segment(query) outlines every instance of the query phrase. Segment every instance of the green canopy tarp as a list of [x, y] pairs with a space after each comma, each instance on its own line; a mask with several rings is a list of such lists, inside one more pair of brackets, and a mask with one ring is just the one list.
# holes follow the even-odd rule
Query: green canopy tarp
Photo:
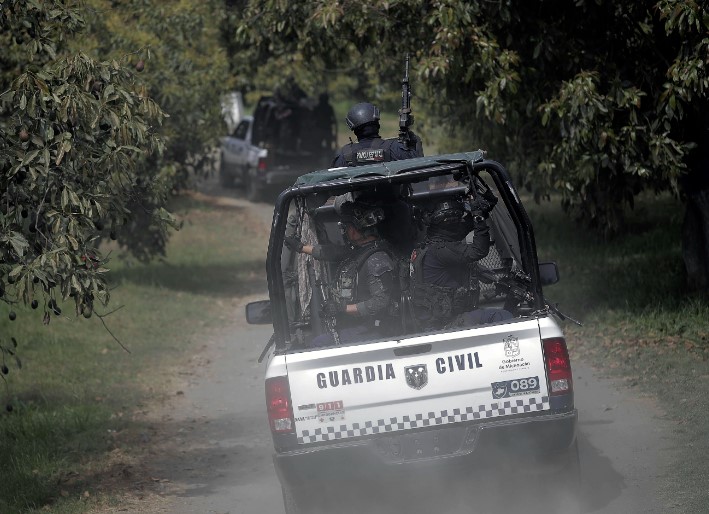
[[411, 159], [393, 161], [363, 166], [334, 168], [314, 171], [299, 177], [293, 185], [298, 186], [310, 185], [335, 180], [345, 180], [365, 176], [391, 176], [414, 169], [424, 169], [428, 167], [447, 162], [478, 162], [484, 159], [484, 151], [478, 150], [476, 151], [441, 155], [428, 156]]

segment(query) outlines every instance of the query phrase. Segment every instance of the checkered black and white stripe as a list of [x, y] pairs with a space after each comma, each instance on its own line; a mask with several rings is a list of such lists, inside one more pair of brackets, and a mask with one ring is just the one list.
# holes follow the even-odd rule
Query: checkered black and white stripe
[[513, 398], [474, 407], [457, 408], [424, 414], [406, 415], [399, 419], [395, 417], [362, 423], [344, 424], [337, 426], [329, 426], [312, 430], [303, 430], [298, 436], [298, 443], [303, 444], [327, 441], [412, 429], [487, 418], [540, 411], [550, 408], [548, 396], [539, 397]]

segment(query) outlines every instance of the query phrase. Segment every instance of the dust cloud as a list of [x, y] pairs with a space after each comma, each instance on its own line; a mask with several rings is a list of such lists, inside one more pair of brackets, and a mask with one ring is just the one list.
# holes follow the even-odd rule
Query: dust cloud
[[315, 514], [335, 513], [401, 514], [512, 514], [516, 513], [533, 514], [568, 514], [580, 512], [578, 492], [569, 487], [568, 480], [560, 480], [528, 470], [513, 469], [512, 463], [504, 466], [491, 465], [477, 466], [453, 475], [436, 472], [414, 473], [407, 479], [374, 483], [367, 481], [349, 483], [345, 489], [322, 487], [312, 492], [309, 498], [316, 499], [304, 508], [304, 512]]

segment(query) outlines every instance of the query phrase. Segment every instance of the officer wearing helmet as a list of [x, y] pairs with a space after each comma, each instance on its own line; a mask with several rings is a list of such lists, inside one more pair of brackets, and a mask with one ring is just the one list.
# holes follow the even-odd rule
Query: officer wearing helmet
[[389, 161], [406, 159], [423, 156], [423, 152], [421, 140], [415, 133], [409, 130], [409, 142], [405, 143], [396, 138], [383, 140], [379, 134], [380, 126], [380, 112], [377, 106], [367, 102], [356, 104], [349, 110], [345, 119], [347, 125], [355, 134], [357, 138], [357, 143], [351, 142], [340, 149], [334, 159], [332, 167], [357, 166], [372, 164]]
[[[340, 218], [339, 225], [348, 246], [334, 245], [305, 245], [295, 237], [286, 237], [285, 244], [294, 251], [311, 255], [316, 259], [339, 262], [333, 283], [329, 285], [329, 297], [324, 313], [334, 320], [339, 343], [344, 343], [379, 338], [385, 336], [391, 327], [394, 297], [394, 266], [391, 247], [379, 236], [377, 226], [384, 218], [384, 211], [381, 207], [353, 201], [350, 194], [336, 197], [335, 209]], [[314, 338], [311, 345], [316, 347], [334, 345], [337, 339], [330, 333], [325, 333]]]
[[[491, 244], [487, 219], [498, 199], [491, 201], [479, 195], [473, 201], [466, 198], [449, 198], [438, 202], [423, 216], [427, 229], [425, 240], [411, 253], [410, 288], [414, 315], [421, 328], [431, 330], [440, 329], [454, 320], [462, 317], [461, 324], [471, 325], [505, 319], [512, 316], [505, 311], [477, 308], [479, 296], [479, 283], [474, 264], [487, 255]], [[471, 244], [466, 242], [465, 238], [473, 230], [474, 234]]]

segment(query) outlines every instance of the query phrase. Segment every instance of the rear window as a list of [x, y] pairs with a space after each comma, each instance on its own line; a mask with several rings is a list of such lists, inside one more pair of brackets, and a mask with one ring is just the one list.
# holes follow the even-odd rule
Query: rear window
[[306, 98], [296, 102], [287, 102], [270, 97], [263, 97], [258, 103], [254, 112], [254, 141], [259, 146], [271, 149], [276, 153], [295, 156], [300, 155], [327, 156], [327, 163], [331, 160], [336, 149], [337, 129], [331, 105], [326, 101], [322, 102], [317, 99]]

